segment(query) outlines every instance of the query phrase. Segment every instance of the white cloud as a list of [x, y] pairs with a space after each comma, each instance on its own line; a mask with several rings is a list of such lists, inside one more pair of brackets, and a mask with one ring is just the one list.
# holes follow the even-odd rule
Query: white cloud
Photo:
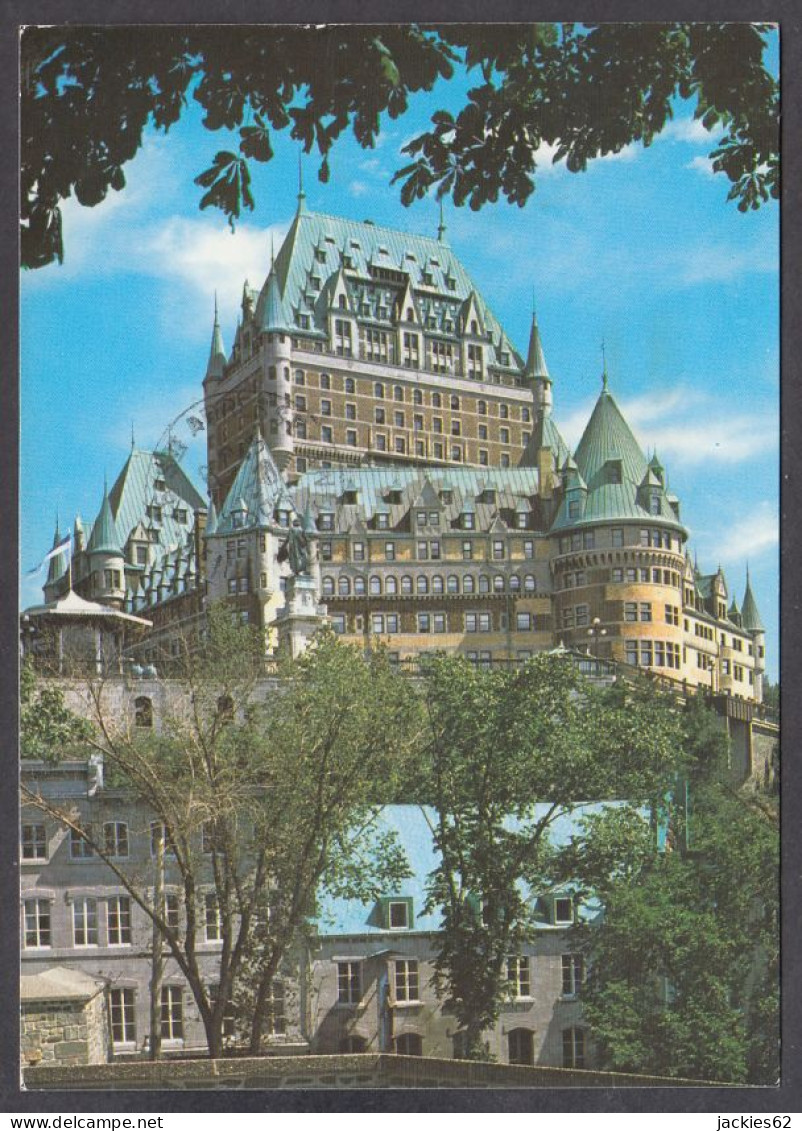
[[779, 544], [779, 517], [775, 507], [769, 502], [763, 501], [733, 524], [729, 522], [725, 528], [712, 529], [700, 535], [699, 541], [703, 544], [706, 554], [719, 557], [727, 562], [750, 560], [757, 560], [762, 554]]
[[760, 273], [777, 273], [779, 264], [774, 240], [753, 246], [700, 245], [677, 252], [674, 257], [675, 281], [688, 285], [694, 285], [715, 282], [730, 282], [747, 274]]
[[713, 167], [713, 162], [711, 158], [706, 156], [697, 155], [683, 167], [687, 169], [698, 172], [704, 176], [709, 177], [715, 176], [716, 172]]
[[637, 156], [640, 148], [638, 143], [632, 142], [624, 146], [618, 152], [598, 153], [594, 159], [595, 161], [610, 162], [629, 162], [634, 160]]
[[349, 185], [348, 190], [350, 194], [355, 197], [361, 197], [367, 194], [371, 191], [368, 185], [363, 182], [365, 181], [354, 180]]
[[723, 135], [720, 128], [710, 131], [705, 128], [701, 119], [693, 118], [681, 118], [670, 121], [657, 136], [656, 140], [665, 141], [672, 141], [697, 145], [712, 145]]
[[[670, 472], [672, 464], [683, 469], [703, 465], [730, 465], [776, 452], [779, 441], [779, 428], [776, 415], [769, 411], [742, 413], [722, 409], [721, 403], [699, 389], [680, 385], [676, 388], [619, 401], [620, 408], [643, 450], [656, 450]], [[572, 451], [576, 448], [589, 419], [594, 401], [589, 399], [577, 405], [558, 421], [561, 432]]]

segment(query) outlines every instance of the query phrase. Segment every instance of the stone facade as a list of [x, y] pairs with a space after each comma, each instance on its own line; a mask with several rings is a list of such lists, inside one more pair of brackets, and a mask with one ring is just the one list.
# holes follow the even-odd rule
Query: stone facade
[[23, 1064], [54, 1067], [105, 1063], [108, 1058], [109, 1031], [104, 981], [83, 975], [74, 968], [48, 968], [46, 974], [23, 974], [21, 993], [21, 1053]]

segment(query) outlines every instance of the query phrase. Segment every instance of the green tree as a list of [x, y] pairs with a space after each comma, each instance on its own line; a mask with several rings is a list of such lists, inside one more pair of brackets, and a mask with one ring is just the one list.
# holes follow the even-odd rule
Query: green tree
[[[23, 786], [23, 799], [78, 834], [107, 865], [154, 926], [154, 982], [162, 949], [174, 959], [190, 987], [204, 1025], [210, 1056], [222, 1054], [224, 1017], [233, 1003], [238, 1007], [240, 1030], [257, 1052], [270, 1010], [270, 990], [285, 958], [305, 931], [319, 884], [347, 887], [366, 899], [377, 894], [389, 880], [405, 874], [405, 862], [395, 844], [371, 831], [381, 785], [394, 782], [409, 752], [409, 721], [415, 714], [408, 687], [379, 653], [366, 663], [361, 653], [338, 643], [331, 633], [323, 633], [305, 657], [282, 668], [278, 680], [263, 678], [263, 641], [258, 633], [233, 621], [225, 605], [211, 609], [205, 648], [185, 656], [182, 679], [165, 681], [159, 725], [151, 731], [132, 726], [126, 701], [119, 700], [119, 681], [92, 681], [85, 689], [93, 729], [86, 743], [102, 756], [108, 781], [140, 803], [145, 831], [156, 837], [155, 862], [120, 861], [75, 808]], [[214, 993], [196, 944], [211, 913], [220, 947]], [[169, 916], [163, 895], [167, 888], [180, 892], [180, 915]], [[158, 1053], [158, 1024], [153, 1030], [152, 1056]]]
[[571, 661], [556, 655], [538, 655], [517, 671], [485, 672], [456, 657], [434, 658], [428, 666], [424, 686], [427, 726], [425, 749], [428, 798], [436, 813], [432, 835], [441, 861], [430, 882], [429, 906], [443, 910], [435, 967], [438, 990], [455, 1011], [467, 1058], [483, 1057], [482, 1031], [493, 1025], [507, 994], [506, 962], [532, 930], [534, 910], [529, 892], [547, 893], [552, 879], [553, 854], [548, 833], [555, 820], [583, 801], [628, 798], [647, 800], [662, 797], [677, 766], [680, 722], [668, 701], [634, 688], [601, 694], [584, 682]]
[[307, 154], [315, 149], [321, 159], [319, 177], [328, 180], [328, 156], [336, 140], [349, 129], [362, 147], [374, 146], [384, 112], [395, 119], [407, 110], [411, 95], [465, 70], [478, 77], [461, 110], [435, 112], [431, 128], [406, 148], [415, 161], [398, 171], [405, 204], [435, 188], [476, 209], [501, 195], [522, 206], [534, 190], [539, 148], [545, 143], [575, 173], [597, 156], [618, 151], [634, 140], [648, 145], [671, 118], [676, 99], [687, 100], [707, 128], [721, 130], [712, 165], [731, 181], [730, 197], [745, 211], [778, 194], [778, 86], [763, 64], [767, 25], [696, 23], [567, 25], [547, 24], [504, 25], [264, 27], [27, 27], [22, 35], [21, 177], [21, 240], [23, 265], [35, 268], [64, 257], [60, 203], [74, 193], [79, 203], [91, 207], [125, 185], [124, 165], [136, 155], [148, 124], [166, 132], [183, 115], [190, 97], [202, 107], [205, 127], [238, 134], [195, 179], [204, 192], [199, 207], [219, 207], [232, 222], [254, 205], [249, 161], [270, 161], [275, 135], [287, 130]]
[[602, 923], [576, 931], [590, 963], [591, 976], [583, 994], [583, 1006], [604, 1068], [735, 1082], [774, 1084], [778, 1076], [778, 841], [776, 816], [770, 801], [755, 799], [730, 787], [725, 778], [726, 739], [713, 714], [694, 702], [684, 721], [684, 746], [693, 756], [671, 794], [665, 815], [668, 835], [666, 851], [656, 854], [644, 833], [643, 824], [633, 812], [596, 814], [585, 822], [584, 834], [562, 853], [557, 872], [580, 879], [586, 893], [601, 899], [605, 909]]
[[55, 683], [38, 679], [32, 663], [28, 659], [20, 668], [20, 754], [23, 759], [59, 760], [77, 748], [82, 747], [91, 731], [87, 721], [75, 715], [66, 705], [62, 689]]

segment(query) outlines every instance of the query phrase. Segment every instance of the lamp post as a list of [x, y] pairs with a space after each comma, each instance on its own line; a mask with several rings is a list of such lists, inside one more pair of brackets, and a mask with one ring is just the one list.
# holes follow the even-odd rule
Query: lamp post
[[591, 627], [587, 630], [588, 642], [587, 653], [598, 660], [598, 655], [596, 647], [597, 642], [607, 635], [607, 630], [601, 626], [600, 618], [594, 617], [591, 623]]

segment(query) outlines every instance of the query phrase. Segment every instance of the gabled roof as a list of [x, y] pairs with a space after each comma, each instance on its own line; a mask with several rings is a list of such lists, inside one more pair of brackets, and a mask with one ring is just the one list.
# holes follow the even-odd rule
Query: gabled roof
[[[173, 456], [168, 453], [133, 449], [112, 488], [109, 496], [119, 536], [124, 544], [140, 521], [158, 531], [159, 538], [156, 552], [183, 541], [194, 526], [194, 510], [207, 508], [205, 501]], [[147, 514], [147, 507], [152, 504], [162, 505], [162, 521], [156, 527]], [[183, 522], [175, 517], [174, 509], [187, 509], [187, 519]], [[157, 480], [164, 481], [166, 490], [162, 492], [156, 489]]]
[[552, 450], [557, 468], [563, 465], [570, 454], [568, 447], [561, 435], [554, 421], [550, 411], [543, 411], [537, 417], [534, 428], [518, 466], [536, 466], [538, 452], [542, 447]]

